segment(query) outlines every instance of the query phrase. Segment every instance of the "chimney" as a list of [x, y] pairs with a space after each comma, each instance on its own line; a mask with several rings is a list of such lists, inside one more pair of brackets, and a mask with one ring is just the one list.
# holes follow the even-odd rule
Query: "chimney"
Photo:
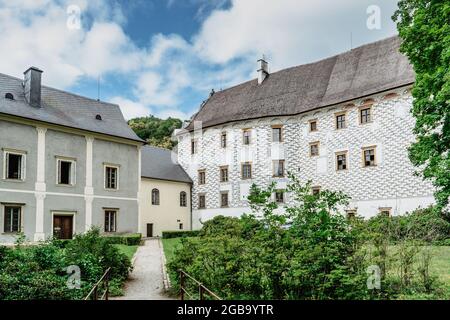
[[261, 60], [260, 58], [258, 61], [259, 65], [259, 69], [257, 70], [258, 74], [258, 84], [261, 84], [266, 78], [269, 75], [268, 64], [265, 60], [264, 54]]
[[41, 107], [41, 75], [43, 71], [35, 67], [31, 67], [24, 72], [24, 83], [23, 83], [26, 101], [33, 107]]

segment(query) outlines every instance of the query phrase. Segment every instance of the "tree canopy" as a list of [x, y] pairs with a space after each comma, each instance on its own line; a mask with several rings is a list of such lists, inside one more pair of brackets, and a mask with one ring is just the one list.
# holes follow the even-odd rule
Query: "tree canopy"
[[450, 187], [450, 70], [450, 2], [443, 0], [399, 0], [398, 9], [392, 17], [397, 24], [399, 34], [402, 39], [401, 52], [407, 56], [416, 74], [416, 80], [412, 91], [413, 99], [412, 113], [416, 120], [414, 131], [417, 137], [416, 142], [412, 144], [409, 150], [410, 159], [414, 165], [418, 166], [424, 178], [431, 180], [436, 188], [435, 196], [439, 209], [445, 208], [449, 203]]
[[151, 145], [168, 149], [172, 149], [176, 143], [171, 139], [172, 132], [176, 129], [181, 128], [183, 122], [179, 119], [170, 117], [164, 120], [151, 115], [152, 116], [135, 118], [128, 121], [128, 123], [130, 126], [140, 138], [146, 141]]

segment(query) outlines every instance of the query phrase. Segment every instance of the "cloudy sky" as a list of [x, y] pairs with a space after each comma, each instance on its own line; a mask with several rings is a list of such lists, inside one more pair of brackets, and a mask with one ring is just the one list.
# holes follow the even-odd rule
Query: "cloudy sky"
[[268, 61], [271, 73], [284, 68], [314, 61], [345, 51], [351, 48], [396, 34], [395, 25], [390, 18], [396, 7], [396, 0], [172, 0], [0, 0], [0, 72], [18, 77], [31, 65], [44, 69], [43, 80], [44, 84], [94, 98], [98, 97], [98, 82], [100, 78], [100, 100], [118, 103], [126, 119], [152, 114], [164, 118], [171, 116], [187, 119], [194, 113], [213, 87], [216, 91], [256, 77], [256, 60], [264, 54]]

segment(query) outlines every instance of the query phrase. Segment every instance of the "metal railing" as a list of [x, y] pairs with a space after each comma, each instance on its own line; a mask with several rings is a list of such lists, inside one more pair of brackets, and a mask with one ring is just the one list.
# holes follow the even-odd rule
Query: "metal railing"
[[[100, 279], [93, 287], [89, 293], [85, 298], [84, 300], [108, 300], [109, 296], [109, 282], [110, 278], [111, 268], [108, 268]], [[99, 294], [102, 290], [103, 290], [103, 293]]]
[[[210, 295], [213, 299], [218, 300], [223, 300], [213, 292], [206, 287], [200, 282], [182, 270], [181, 269], [179, 270], [180, 276], [180, 298], [181, 300], [185, 300], [186, 295], [189, 299], [194, 300], [205, 300], [205, 295]], [[189, 280], [191, 281], [197, 286], [198, 290], [198, 296], [197, 298], [195, 294], [189, 292], [186, 287], [186, 283], [188, 279]]]

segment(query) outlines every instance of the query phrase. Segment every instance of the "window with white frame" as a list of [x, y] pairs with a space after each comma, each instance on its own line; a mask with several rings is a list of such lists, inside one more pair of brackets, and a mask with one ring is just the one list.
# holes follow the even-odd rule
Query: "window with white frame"
[[152, 196], [151, 201], [152, 199], [152, 205], [159, 205], [160, 203], [160, 191], [158, 189], [154, 188], [153, 190], [152, 188]]
[[241, 164], [241, 178], [244, 180], [253, 178], [252, 177], [252, 167], [251, 163], [247, 162]]
[[282, 142], [282, 127], [280, 126], [273, 126], [272, 129], [272, 142]]
[[12, 180], [25, 181], [25, 170], [26, 156], [25, 152], [20, 151], [4, 150], [4, 179]]
[[105, 188], [107, 189], [116, 190], [118, 189], [119, 173], [119, 168], [116, 166], [109, 165], [105, 165]]
[[347, 151], [343, 152], [340, 152], [336, 153], [336, 170], [338, 171], [342, 171], [347, 170]]
[[104, 231], [107, 232], [116, 232], [117, 222], [117, 210], [107, 209], [105, 211], [105, 227]]
[[71, 159], [61, 158], [57, 158], [57, 184], [62, 185], [75, 185], [76, 177], [76, 164], [75, 160]]
[[7, 233], [17, 233], [21, 231], [21, 219], [22, 207], [18, 205], [4, 205], [4, 232]]

